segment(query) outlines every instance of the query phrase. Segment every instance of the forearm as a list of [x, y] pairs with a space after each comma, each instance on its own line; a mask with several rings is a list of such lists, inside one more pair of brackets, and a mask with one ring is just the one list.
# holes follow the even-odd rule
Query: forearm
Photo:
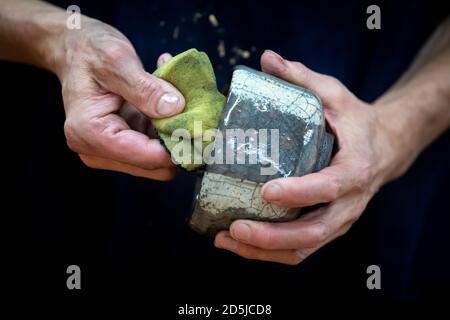
[[32, 0], [0, 0], [0, 59], [31, 64], [56, 72], [57, 63], [61, 58], [63, 54], [62, 38], [66, 28], [66, 24], [67, 14], [61, 9], [44, 2]]
[[387, 174], [387, 180], [400, 176], [410, 165], [422, 150], [450, 126], [450, 19], [447, 19], [436, 31], [421, 51], [410, 68], [398, 82], [384, 95], [374, 103], [382, 126], [390, 133], [392, 152], [399, 158], [398, 165]]

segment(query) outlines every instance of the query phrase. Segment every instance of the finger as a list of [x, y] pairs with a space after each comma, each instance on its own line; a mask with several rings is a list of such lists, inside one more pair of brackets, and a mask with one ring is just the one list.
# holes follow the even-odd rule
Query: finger
[[173, 85], [146, 72], [138, 58], [134, 52], [129, 52], [121, 48], [113, 48], [106, 52], [102, 67], [95, 69], [96, 78], [103, 87], [119, 95], [137, 107], [142, 112], [146, 115], [152, 118], [165, 118], [179, 113], [184, 109], [185, 101], [183, 96]]
[[86, 152], [78, 152], [81, 153], [111, 159], [137, 167], [150, 170], [166, 167], [173, 167], [174, 165], [169, 155], [166, 150], [157, 139], [150, 139], [147, 135], [130, 129], [123, 119], [117, 115], [113, 114], [108, 115], [91, 121], [94, 124], [90, 124], [86, 130], [81, 129], [84, 135], [90, 139]]
[[101, 143], [96, 151], [100, 152], [103, 157], [115, 160], [145, 169], [150, 170], [166, 167], [170, 167], [174, 166], [170, 156], [158, 140], [154, 139], [150, 139], [144, 134], [130, 129], [126, 129], [118, 132], [107, 134], [101, 139]]
[[160, 55], [157, 61], [157, 66], [158, 68], [168, 61], [172, 58], [172, 55], [169, 53], [164, 53]]
[[88, 100], [86, 110], [81, 117], [67, 117], [64, 127], [67, 143], [71, 149], [79, 154], [102, 157], [106, 159], [110, 159], [137, 167], [149, 170], [172, 167], [174, 166], [170, 156], [165, 149], [157, 139], [150, 139], [148, 135], [131, 129], [125, 120], [119, 115], [103, 109], [112, 108], [114, 107], [102, 100], [92, 104]]
[[309, 174], [301, 177], [291, 177], [274, 179], [266, 183], [261, 190], [262, 195], [265, 200], [282, 207], [292, 208], [308, 206], [322, 203], [326, 203], [334, 201], [345, 194], [352, 191], [358, 190], [362, 190], [368, 178], [366, 171], [356, 166], [352, 168], [352, 163], [334, 163], [318, 172]]
[[292, 222], [278, 223], [262, 222], [247, 220], [236, 220], [230, 227], [230, 233], [233, 239], [246, 244], [263, 249], [274, 250], [291, 250], [301, 248], [313, 248], [321, 245], [327, 238], [331, 232], [330, 227], [324, 222], [319, 220], [315, 221], [306, 221], [299, 219]]
[[307, 255], [302, 249], [301, 251], [295, 250], [268, 250], [255, 247], [237, 241], [230, 237], [228, 233], [225, 231], [216, 235], [215, 242], [215, 247], [225, 249], [237, 254], [247, 259], [250, 259], [275, 262], [292, 265], [295, 265], [301, 262]]
[[172, 179], [175, 175], [175, 168], [164, 168], [152, 170], [148, 170], [137, 167], [132, 166], [127, 164], [112, 160], [99, 157], [84, 155], [80, 155], [81, 160], [89, 167], [95, 169], [109, 170], [129, 174], [134, 176], [146, 178], [155, 180], [166, 181]]
[[332, 77], [315, 72], [311, 70], [299, 62], [294, 62], [286, 60], [276, 53], [270, 50], [266, 50], [261, 57], [261, 66], [263, 71], [290, 82], [306, 88], [316, 93], [322, 100], [325, 106], [334, 106], [340, 102], [349, 92], [338, 80]]
[[230, 233], [233, 239], [252, 246], [264, 249], [277, 250], [285, 250], [303, 248], [319, 248], [330, 241], [343, 234], [342, 231], [347, 231], [349, 226], [356, 220], [365, 208], [366, 199], [358, 196], [348, 195], [326, 207], [318, 209], [292, 222], [278, 223], [261, 222], [248, 220], [236, 220], [230, 227]]

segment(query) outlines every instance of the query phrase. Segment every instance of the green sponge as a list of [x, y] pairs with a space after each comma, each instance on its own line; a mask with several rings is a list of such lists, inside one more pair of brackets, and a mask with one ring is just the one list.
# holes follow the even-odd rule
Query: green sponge
[[189, 171], [199, 168], [204, 163], [193, 163], [194, 152], [203, 152], [204, 148], [213, 141], [202, 141], [202, 150], [196, 150], [194, 147], [194, 121], [201, 121], [201, 132], [204, 133], [209, 129], [216, 129], [219, 124], [219, 120], [226, 101], [225, 96], [220, 93], [217, 88], [214, 72], [210, 61], [208, 57], [204, 52], [200, 52], [195, 49], [190, 49], [177, 55], [156, 70], [153, 74], [156, 76], [169, 82], [173, 85], [183, 94], [186, 103], [184, 111], [177, 115], [168, 118], [160, 119], [152, 119], [152, 123], [169, 152], [180, 142], [178, 141], [171, 141], [171, 135], [177, 129], [186, 129], [190, 134], [191, 139], [189, 142], [192, 156], [190, 161], [178, 163], [179, 165]]

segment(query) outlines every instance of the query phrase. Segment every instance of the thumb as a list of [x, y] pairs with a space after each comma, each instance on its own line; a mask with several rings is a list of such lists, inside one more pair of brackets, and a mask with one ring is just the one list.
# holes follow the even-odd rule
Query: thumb
[[321, 74], [310, 69], [301, 63], [296, 61], [290, 61], [283, 58], [278, 54], [270, 50], [266, 50], [261, 57], [261, 66], [263, 71], [290, 82], [308, 89], [317, 94], [321, 99], [325, 106], [330, 107], [336, 106], [337, 104], [346, 106], [343, 104], [338, 104], [351, 94], [346, 87], [337, 79], [327, 75]]
[[102, 86], [111, 91], [119, 95], [132, 104], [143, 113], [151, 118], [163, 118], [175, 115], [183, 111], [185, 104], [184, 96], [171, 84], [148, 73], [144, 70], [142, 65], [137, 56], [133, 57], [120, 57], [113, 59], [103, 69], [99, 80]]

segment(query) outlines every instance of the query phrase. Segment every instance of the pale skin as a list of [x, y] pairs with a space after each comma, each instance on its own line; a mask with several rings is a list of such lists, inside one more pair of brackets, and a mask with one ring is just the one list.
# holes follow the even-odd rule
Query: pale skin
[[[409, 69], [393, 87], [371, 104], [361, 101], [335, 78], [312, 71], [300, 62], [287, 60], [269, 49], [261, 56], [261, 67], [263, 71], [312, 90], [321, 97], [327, 121], [338, 140], [338, 150], [329, 167], [319, 172], [300, 177], [283, 178], [270, 181], [263, 186], [262, 195], [267, 201], [285, 207], [303, 207], [321, 203], [325, 206], [292, 222], [282, 223], [269, 223], [241, 220], [235, 221], [229, 231], [220, 232], [215, 239], [216, 247], [229, 250], [245, 258], [295, 265], [329, 242], [346, 233], [363, 212], [368, 202], [383, 184], [402, 175], [410, 166], [420, 152], [450, 126], [450, 19], [446, 19], [430, 38]], [[163, 146], [151, 136], [150, 118], [162, 118], [181, 112], [184, 107], [184, 98], [173, 86], [146, 73], [132, 45], [118, 30], [99, 21], [83, 16], [81, 30], [67, 30], [66, 25], [67, 14], [60, 9], [42, 2], [34, 1], [0, 0], [0, 59], [33, 64], [55, 73], [61, 81], [66, 118], [65, 133], [69, 147], [80, 155], [81, 161], [93, 168], [117, 171], [152, 179], [167, 180], [174, 176], [175, 168]], [[172, 57], [167, 53], [160, 56], [156, 64], [161, 65]]]
[[169, 180], [175, 176], [175, 167], [165, 149], [158, 140], [151, 137], [150, 118], [162, 118], [179, 113], [184, 109], [184, 98], [171, 84], [155, 77], [145, 71], [131, 43], [116, 29], [95, 19], [81, 17], [81, 30], [69, 30], [66, 26], [67, 15], [65, 11], [46, 3], [32, 0], [0, 0], [0, 58], [33, 64], [55, 73], [60, 80], [66, 115], [65, 130], [68, 146], [77, 153], [86, 165], [93, 168], [117, 171], [152, 179]]

